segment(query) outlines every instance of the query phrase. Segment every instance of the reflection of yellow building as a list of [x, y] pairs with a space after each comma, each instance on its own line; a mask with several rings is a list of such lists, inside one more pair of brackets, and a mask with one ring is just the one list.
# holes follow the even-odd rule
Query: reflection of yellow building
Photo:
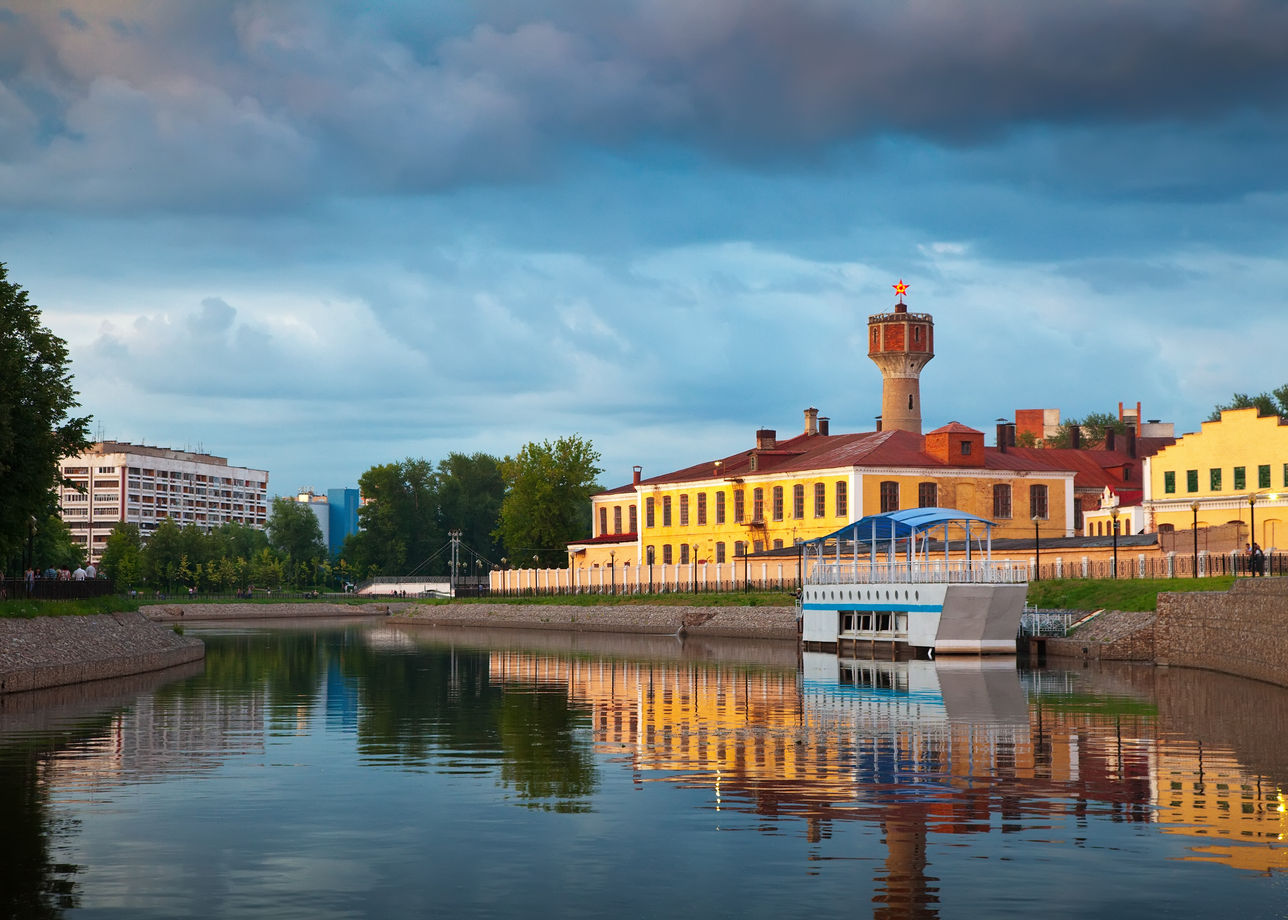
[[1215, 846], [1194, 846], [1195, 857], [1263, 871], [1288, 867], [1282, 790], [1242, 769], [1230, 753], [1158, 739], [1155, 721], [1148, 715], [1108, 716], [1098, 708], [1074, 709], [1036, 697], [1014, 724], [956, 719], [948, 692], [939, 698], [909, 679], [909, 666], [936, 669], [932, 662], [852, 662], [842, 665], [835, 685], [802, 685], [795, 672], [712, 665], [648, 663], [493, 651], [489, 673], [497, 682], [557, 686], [589, 711], [593, 742], [599, 752], [623, 759], [639, 776], [710, 786], [716, 808], [805, 818], [809, 837], [817, 840], [830, 820], [876, 820], [886, 826], [891, 857], [902, 866], [924, 865], [925, 833], [989, 833], [1000, 816], [1012, 823], [1097, 808], [1119, 820], [1167, 824], [1167, 832], [1212, 839]]
[[[1223, 411], [1220, 421], [1202, 423], [1201, 431], [1184, 435], [1177, 442], [1145, 460], [1145, 505], [1149, 530], [1191, 530], [1196, 514], [1199, 528], [1231, 524], [1240, 525], [1245, 540], [1255, 540], [1264, 548], [1288, 545], [1288, 427], [1276, 416], [1258, 417], [1256, 408]], [[1248, 537], [1248, 528], [1255, 514], [1256, 533]]]

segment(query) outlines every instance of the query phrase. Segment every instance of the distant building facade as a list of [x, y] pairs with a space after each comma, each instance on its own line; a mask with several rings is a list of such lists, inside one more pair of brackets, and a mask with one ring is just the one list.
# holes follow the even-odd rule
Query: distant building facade
[[1199, 432], [1185, 434], [1173, 444], [1146, 460], [1144, 506], [1150, 530], [1174, 531], [1211, 528], [1228, 525], [1238, 526], [1245, 542], [1258, 542], [1263, 549], [1282, 548], [1288, 541], [1288, 426], [1277, 416], [1259, 417], [1255, 407], [1223, 411], [1219, 420], [1204, 422]]
[[99, 561], [108, 535], [119, 522], [136, 524], [145, 541], [163, 520], [172, 520], [181, 527], [190, 524], [209, 530], [231, 521], [262, 529], [268, 524], [268, 471], [229, 465], [227, 459], [209, 454], [102, 440], [83, 453], [60, 460], [60, 475], [71, 484], [59, 488], [59, 514], [92, 561]]
[[342, 549], [345, 539], [358, 530], [358, 509], [361, 504], [360, 492], [356, 489], [342, 488], [328, 489], [325, 495], [314, 493], [310, 487], [298, 491], [293, 500], [307, 505], [317, 518], [324, 542], [331, 557], [336, 558]]

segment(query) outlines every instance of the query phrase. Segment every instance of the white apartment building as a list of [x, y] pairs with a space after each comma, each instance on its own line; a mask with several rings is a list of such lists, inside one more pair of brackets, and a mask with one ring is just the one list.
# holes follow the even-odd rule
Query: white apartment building
[[192, 524], [208, 530], [231, 520], [263, 529], [268, 519], [268, 471], [230, 466], [227, 459], [206, 454], [111, 441], [96, 442], [87, 452], [60, 460], [61, 475], [73, 484], [59, 487], [60, 516], [69, 526], [75, 539], [86, 547], [90, 561], [99, 561], [108, 535], [119, 521], [137, 524], [145, 541], [161, 521], [168, 518], [181, 526]]

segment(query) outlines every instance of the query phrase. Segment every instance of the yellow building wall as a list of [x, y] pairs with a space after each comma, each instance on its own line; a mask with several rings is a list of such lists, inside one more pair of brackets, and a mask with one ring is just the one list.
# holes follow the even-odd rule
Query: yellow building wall
[[[921, 482], [935, 482], [938, 506], [957, 508], [996, 522], [993, 538], [1032, 538], [1034, 531], [1029, 486], [1042, 485], [1047, 489], [1047, 517], [1038, 523], [1042, 537], [1066, 536], [1071, 525], [1068, 516], [1073, 485], [1071, 476], [1048, 476], [984, 470], [970, 475], [941, 475], [932, 470], [897, 473], [845, 469], [778, 475], [743, 476], [741, 483], [720, 479], [641, 486], [638, 496], [640, 542], [636, 564], [647, 564], [652, 546], [654, 564], [664, 564], [666, 546], [671, 546], [670, 564], [694, 560], [704, 563], [717, 562], [724, 544], [723, 562], [733, 562], [739, 540], [752, 548], [770, 549], [823, 536], [864, 515], [880, 511], [881, 482], [894, 481], [899, 485], [899, 508], [918, 508]], [[993, 485], [1002, 483], [1012, 486], [1011, 517], [998, 519], [993, 516]], [[591, 547], [577, 557], [577, 565], [608, 565], [609, 547]], [[611, 531], [612, 506], [626, 500], [619, 496], [605, 496], [594, 501], [596, 534], [600, 523], [599, 507], [607, 507]], [[742, 523], [735, 521], [735, 491], [744, 492], [744, 515]], [[816, 515], [815, 485], [824, 485], [822, 515]], [[763, 505], [759, 522], [755, 525], [755, 490], [761, 489]], [[775, 489], [782, 489], [781, 520], [775, 509]], [[796, 507], [795, 486], [803, 487], [803, 508]], [[718, 521], [718, 495], [724, 495], [724, 520]], [[705, 495], [705, 521], [701, 523], [699, 495]], [[648, 503], [652, 498], [654, 526], [649, 527]], [[623, 547], [613, 548], [618, 564], [623, 560]], [[838, 504], [838, 485], [844, 488], [844, 504]], [[665, 503], [670, 500], [670, 525], [666, 524]], [[686, 524], [682, 509], [688, 503]]]
[[[1251, 518], [1249, 498], [1255, 496], [1255, 540], [1264, 548], [1288, 544], [1288, 425], [1281, 425], [1278, 416], [1258, 417], [1256, 408], [1223, 411], [1220, 421], [1204, 422], [1199, 432], [1186, 435], [1149, 459], [1147, 502], [1154, 530], [1170, 525], [1177, 530], [1190, 530], [1195, 520], [1193, 504], [1198, 502], [1197, 517], [1199, 528], [1239, 522], [1247, 529]], [[1244, 472], [1242, 484], [1237, 483], [1236, 472], [1241, 467]], [[1213, 484], [1213, 470], [1219, 471], [1220, 485]]]

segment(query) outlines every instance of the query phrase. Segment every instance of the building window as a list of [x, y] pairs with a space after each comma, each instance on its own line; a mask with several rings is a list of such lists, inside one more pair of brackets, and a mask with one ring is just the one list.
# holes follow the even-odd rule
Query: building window
[[1187, 470], [1186, 475], [1187, 492], [1194, 493], [1198, 491], [1199, 484], [1198, 479], [1198, 470]]
[[670, 527], [672, 524], [672, 501], [671, 496], [663, 496], [662, 503], [662, 527]]
[[753, 540], [753, 549], [754, 553], [758, 554], [762, 552], [764, 547], [763, 541], [759, 540]]
[[1216, 492], [1221, 490], [1222, 486], [1222, 468], [1210, 468], [1210, 490]]
[[1283, 464], [1283, 487], [1288, 488], [1288, 463]]
[[937, 484], [933, 482], [923, 482], [918, 484], [918, 507], [922, 508], [937, 507]]
[[756, 523], [763, 522], [764, 518], [763, 503], [764, 498], [763, 493], [763, 488], [757, 487], [753, 489], [752, 523]]
[[707, 521], [707, 496], [705, 492], [697, 492], [696, 503], [697, 523], [699, 526], [706, 525]]
[[804, 519], [805, 490], [803, 484], [796, 484], [793, 488], [793, 517], [796, 519]]
[[715, 494], [715, 524], [725, 524], [725, 494], [722, 490]]
[[734, 547], [735, 556], [745, 556], [745, 542], [740, 540], [735, 542]]
[[655, 528], [655, 501], [654, 497], [646, 497], [645, 502], [645, 522], [647, 528]]
[[662, 561], [665, 566], [672, 563], [672, 546], [669, 544], [664, 544], [662, 548]]
[[879, 490], [880, 498], [880, 512], [885, 513], [899, 510], [899, 486], [897, 482], [891, 481], [881, 481]]
[[680, 526], [689, 526], [689, 495], [686, 493], [679, 496], [679, 522]]
[[717, 542], [715, 545], [716, 564], [723, 564], [726, 560], [726, 544], [723, 542]]
[[1246, 469], [1242, 466], [1238, 466], [1233, 468], [1233, 487], [1235, 491], [1243, 491], [1246, 487]]
[[1258, 488], [1270, 488], [1271, 482], [1270, 465], [1258, 465]]
[[993, 489], [993, 517], [1000, 519], [1008, 519], [1012, 518], [1011, 499], [1011, 486], [1007, 484], [994, 484]]
[[745, 489], [739, 488], [734, 490], [733, 494], [734, 500], [734, 523], [743, 523], [745, 516]]
[[835, 488], [835, 515], [842, 518], [847, 517], [848, 513], [847, 483], [843, 481], [837, 481]]
[[1029, 492], [1030, 511], [1032, 516], [1044, 520], [1049, 518], [1048, 499], [1048, 487], [1044, 485], [1031, 485]]
[[773, 542], [773, 549], [783, 549], [783, 540], [779, 539], [775, 539]]
[[778, 521], [782, 521], [784, 512], [784, 494], [782, 486], [775, 486], [772, 493], [773, 511], [773, 520]]
[[607, 509], [602, 507], [599, 510], [599, 532], [601, 535], [608, 533], [607, 514]]
[[820, 482], [814, 485], [814, 517], [819, 518], [824, 517], [826, 513], [825, 508], [825, 484]]
[[637, 511], [636, 506], [633, 504], [629, 506], [629, 533], [637, 533], [638, 522], [637, 517]]
[[622, 534], [622, 510], [621, 506], [615, 506], [613, 510], [613, 516], [614, 534]]
[[960, 440], [961, 455], [965, 456], [971, 454], [972, 445], [970, 440]]
[[679, 560], [681, 565], [686, 565], [690, 562], [689, 545], [683, 542], [680, 546], [680, 558]]
[[1175, 471], [1168, 471], [1164, 473], [1164, 493], [1176, 493]]

